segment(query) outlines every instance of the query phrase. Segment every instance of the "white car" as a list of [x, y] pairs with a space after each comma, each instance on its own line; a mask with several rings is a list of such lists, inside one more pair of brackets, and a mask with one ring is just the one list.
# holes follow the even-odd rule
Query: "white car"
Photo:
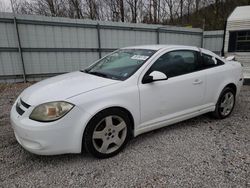
[[65, 74], [44, 80], [33, 85], [23, 91], [14, 104], [11, 111], [11, 121], [17, 141], [26, 149], [33, 153], [43, 155], [50, 155], [68, 153], [80, 153], [84, 148], [94, 156], [100, 158], [110, 157], [118, 153], [125, 145], [130, 138], [146, 132], [210, 112], [217, 118], [224, 118], [230, 115], [234, 107], [235, 101], [243, 82], [242, 66], [239, 62], [226, 60], [207, 50], [196, 47], [167, 45], [149, 45], [123, 48], [115, 51], [96, 62], [84, 70]]

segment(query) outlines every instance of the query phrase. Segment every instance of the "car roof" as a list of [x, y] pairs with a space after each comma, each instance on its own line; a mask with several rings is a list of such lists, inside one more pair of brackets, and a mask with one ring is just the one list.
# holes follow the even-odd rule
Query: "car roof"
[[158, 51], [158, 50], [179, 49], [187, 49], [199, 51], [208, 55], [210, 55], [220, 59], [220, 60], [224, 61], [224, 59], [219, 56], [211, 51], [206, 49], [194, 46], [178, 45], [141, 45], [137, 46], [133, 46], [122, 48], [120, 49], [143, 49], [154, 50]]
[[158, 50], [156, 51], [163, 49], [167, 49], [178, 48], [182, 48], [180, 47], [185, 48], [195, 48], [199, 49], [196, 47], [192, 46], [176, 45], [140, 45], [138, 46], [133, 46], [122, 48], [123, 49], [143, 49], [154, 50]]

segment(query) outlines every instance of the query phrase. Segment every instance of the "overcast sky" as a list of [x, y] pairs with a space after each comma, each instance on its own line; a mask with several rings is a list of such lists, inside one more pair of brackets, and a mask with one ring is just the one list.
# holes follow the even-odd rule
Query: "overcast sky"
[[[5, 11], [11, 11], [11, 5], [10, 0], [0, 0], [0, 12], [1, 11], [3, 11], [3, 10], [1, 10], [2, 9], [4, 8], [4, 10]], [[1, 7], [2, 5], [3, 7]]]
[[5, 4], [10, 5], [10, 0], [0, 0], [3, 1]]

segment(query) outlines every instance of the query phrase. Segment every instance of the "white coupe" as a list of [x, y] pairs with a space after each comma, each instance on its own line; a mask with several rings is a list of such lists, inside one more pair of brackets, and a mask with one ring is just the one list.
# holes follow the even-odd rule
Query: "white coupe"
[[99, 60], [84, 70], [65, 74], [44, 80], [33, 85], [23, 91], [14, 104], [11, 111], [11, 121], [17, 141], [27, 150], [33, 153], [43, 155], [50, 155], [68, 153], [80, 153], [84, 148], [94, 156], [100, 158], [110, 157], [121, 151], [130, 138], [146, 132], [210, 112], [216, 117], [221, 119], [229, 116], [234, 108], [236, 97], [238, 95], [243, 82], [242, 65], [238, 62], [224, 59], [207, 50], [196, 47], [188, 46], [160, 45], [148, 45], [123, 48], [115, 51]]

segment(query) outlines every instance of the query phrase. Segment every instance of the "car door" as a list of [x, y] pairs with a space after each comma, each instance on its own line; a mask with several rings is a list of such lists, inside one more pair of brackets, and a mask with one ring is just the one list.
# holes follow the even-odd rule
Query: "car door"
[[199, 54], [197, 51], [187, 50], [174, 50], [176, 51], [171, 51], [164, 54], [157, 59], [147, 71], [144, 75], [144, 77], [154, 71], [159, 71], [165, 74], [168, 79], [144, 84], [142, 83], [143, 77], [139, 83], [140, 102], [141, 116], [141, 123], [140, 128], [144, 127], [170, 119], [179, 117], [185, 115], [189, 114], [202, 108], [206, 82], [204, 72], [199, 71]]

